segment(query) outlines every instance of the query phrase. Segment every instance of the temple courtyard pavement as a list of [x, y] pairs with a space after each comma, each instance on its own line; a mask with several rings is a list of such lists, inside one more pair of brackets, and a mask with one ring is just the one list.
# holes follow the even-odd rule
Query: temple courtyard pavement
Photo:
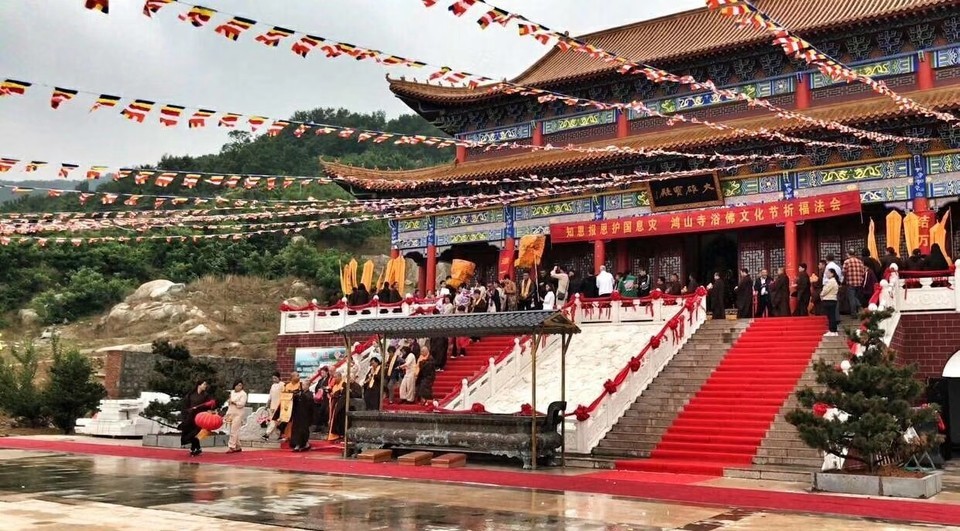
[[535, 530], [615, 531], [675, 529], [694, 531], [730, 530], [807, 529], [829, 530], [960, 529], [960, 474], [946, 471], [945, 491], [931, 500], [912, 501], [810, 493], [808, 484], [572, 468], [525, 472], [516, 468], [482, 465], [454, 469], [359, 463], [328, 452], [297, 454], [271, 449], [251, 449], [231, 456], [216, 448], [190, 459], [185, 451], [142, 448], [137, 441], [50, 436], [0, 438], [0, 529], [52, 529], [251, 530], [258, 529], [486, 531]]

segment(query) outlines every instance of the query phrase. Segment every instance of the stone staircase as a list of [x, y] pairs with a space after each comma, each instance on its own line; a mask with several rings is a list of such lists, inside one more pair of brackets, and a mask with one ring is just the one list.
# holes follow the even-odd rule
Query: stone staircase
[[[811, 474], [820, 469], [823, 460], [818, 451], [811, 448], [802, 442], [795, 428], [786, 421], [785, 417], [787, 413], [797, 408], [799, 404], [794, 391], [781, 408], [762, 442], [758, 451], [753, 460], [753, 466], [748, 468], [726, 468], [724, 475], [728, 477], [785, 481], [797, 481], [806, 482], [812, 480]], [[805, 387], [822, 388], [816, 381], [816, 374], [813, 368], [814, 361], [824, 359], [833, 364], [838, 363], [850, 355], [845, 336], [836, 337], [823, 337], [811, 360], [797, 385], [797, 389]]]
[[593, 457], [615, 459], [648, 457], [682, 409], [699, 390], [723, 358], [740, 333], [749, 326], [750, 320], [709, 320], [701, 327], [667, 365], [593, 451]]

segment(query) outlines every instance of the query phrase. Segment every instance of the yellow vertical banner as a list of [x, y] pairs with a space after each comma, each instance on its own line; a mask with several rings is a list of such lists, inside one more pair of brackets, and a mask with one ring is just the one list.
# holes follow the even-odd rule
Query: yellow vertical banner
[[374, 264], [371, 260], [367, 260], [363, 265], [362, 275], [360, 281], [366, 287], [368, 291], [372, 291], [376, 287], [372, 285], [373, 280], [374, 268]]
[[351, 288], [356, 288], [358, 285], [358, 279], [357, 275], [358, 269], [358, 264], [356, 259], [351, 259], [348, 265], [350, 269], [350, 273], [348, 277], [348, 281], [350, 282]]
[[874, 220], [871, 217], [869, 224], [867, 239], [867, 246], [873, 258], [878, 259], [881, 257], [878, 253], [876, 237], [876, 229]]
[[943, 252], [948, 264], [953, 263], [946, 244], [947, 228], [947, 224], [950, 212], [948, 209], [947, 211], [938, 223], [934, 224], [929, 231], [930, 240], [931, 244], [938, 244]]
[[[895, 210], [889, 213], [886, 217], [886, 245], [893, 248], [899, 256], [900, 253], [900, 248], [903, 220], [901, 214]], [[912, 249], [908, 249], [908, 256]]]
[[343, 296], [349, 296], [352, 291], [347, 281], [347, 273], [343, 266], [342, 262], [343, 261], [339, 262], [340, 274], [340, 279], [341, 289]]
[[394, 281], [397, 285], [398, 291], [402, 297], [406, 294], [404, 292], [405, 288], [406, 260], [402, 257], [398, 257], [392, 260], [395, 262], [393, 270], [394, 274]]
[[919, 230], [920, 221], [919, 217], [914, 212], [910, 212], [905, 217], [903, 221], [904, 229], [904, 233], [906, 241], [908, 254], [912, 253], [914, 249], [919, 249], [920, 245], [920, 228]]

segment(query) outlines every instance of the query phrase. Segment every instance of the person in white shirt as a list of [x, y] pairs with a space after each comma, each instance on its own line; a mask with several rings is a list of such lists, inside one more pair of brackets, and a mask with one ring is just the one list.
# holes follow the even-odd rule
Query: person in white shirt
[[223, 421], [230, 426], [230, 430], [227, 453], [234, 453], [242, 451], [239, 438], [247, 401], [247, 393], [243, 390], [244, 386], [243, 381], [239, 380], [235, 382], [227, 403], [227, 411]]
[[605, 266], [601, 266], [596, 278], [596, 283], [598, 290], [598, 295], [601, 297], [610, 296], [614, 289], [614, 277], [606, 270]]
[[843, 274], [842, 268], [836, 263], [834, 255], [830, 254], [826, 256], [827, 264], [824, 270], [831, 270], [834, 272], [835, 278], [838, 284], [842, 284], [844, 279]]
[[554, 292], [552, 291], [552, 287], [549, 283], [545, 285], [545, 294], [543, 300], [543, 310], [554, 310], [555, 308], [556, 298]]
[[277, 411], [280, 406], [280, 398], [284, 385], [281, 381], [279, 372], [274, 372], [266, 406], [269, 413], [270, 423], [262, 439], [266, 441], [273, 432], [277, 429], [278, 423], [274, 420], [277, 416]]
[[569, 276], [561, 266], [555, 266], [550, 274], [552, 278], [557, 279], [557, 289], [556, 298], [557, 306], [561, 307], [565, 304], [569, 294]]

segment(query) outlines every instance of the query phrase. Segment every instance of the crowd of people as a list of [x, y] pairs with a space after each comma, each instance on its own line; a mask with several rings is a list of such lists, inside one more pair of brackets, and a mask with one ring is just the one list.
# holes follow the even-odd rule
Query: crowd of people
[[[464, 337], [422, 339], [408, 339], [389, 346], [383, 360], [373, 357], [365, 374], [350, 379], [344, 366], [336, 371], [324, 366], [310, 380], [293, 371], [285, 383], [278, 372], [273, 375], [262, 438], [267, 441], [275, 432], [297, 452], [310, 450], [310, 431], [325, 433], [328, 440], [335, 441], [344, 437], [348, 387], [353, 409], [379, 410], [384, 402], [407, 404], [425, 403], [433, 399], [433, 386], [437, 373], [443, 371], [449, 357], [467, 356], [467, 348], [474, 339]], [[799, 264], [797, 278], [792, 281], [781, 266], [772, 276], [762, 268], [754, 279], [747, 268], [740, 269], [737, 285], [728, 287], [725, 276], [719, 270], [708, 285], [707, 307], [715, 319], [723, 319], [732, 297], [738, 318], [825, 315], [829, 321], [828, 335], [836, 335], [841, 311], [855, 315], [868, 304], [876, 286], [894, 263], [900, 271], [948, 272], [950, 265], [942, 249], [935, 243], [927, 256], [916, 250], [906, 260], [900, 258], [894, 248], [887, 248], [884, 257], [874, 258], [868, 249], [850, 250], [842, 261], [831, 254], [818, 262], [816, 270], [810, 271], [806, 263]], [[613, 275], [602, 266], [597, 274], [580, 279], [576, 272], [556, 265], [551, 271], [540, 271], [536, 281], [524, 271], [518, 284], [506, 276], [500, 282], [455, 287], [449, 276], [436, 296], [438, 314], [490, 312], [561, 308], [575, 293], [589, 299], [611, 296], [614, 291], [627, 298], [649, 296], [655, 289], [673, 297], [696, 292], [701, 286], [692, 274], [682, 283], [678, 274], [654, 278], [642, 267]], [[191, 456], [201, 455], [197, 414], [218, 408], [203, 380], [182, 399], [181, 444], [190, 447]], [[235, 382], [225, 405], [224, 423], [230, 428], [228, 453], [241, 452], [239, 433], [248, 399], [242, 381]], [[397, 285], [384, 284], [378, 292], [368, 293], [362, 284], [349, 296], [350, 305], [367, 305], [375, 294], [384, 303], [402, 301]]]
[[[926, 257], [917, 248], [907, 260], [901, 260], [894, 248], [887, 248], [882, 258], [873, 257], [868, 249], [850, 249], [842, 261], [831, 253], [818, 263], [816, 271], [810, 271], [806, 263], [799, 264], [797, 277], [793, 283], [781, 266], [771, 278], [766, 269], [760, 270], [758, 276], [752, 280], [750, 270], [741, 269], [739, 282], [735, 288], [737, 314], [738, 318], [819, 315], [828, 317], [829, 326], [828, 335], [837, 335], [841, 311], [855, 316], [869, 304], [869, 300], [891, 264], [896, 264], [899, 271], [922, 271], [945, 272], [950, 268], [941, 247], [935, 243]], [[722, 282], [712, 287], [709, 303], [715, 317], [726, 309]], [[791, 298], [797, 299], [791, 312]]]

